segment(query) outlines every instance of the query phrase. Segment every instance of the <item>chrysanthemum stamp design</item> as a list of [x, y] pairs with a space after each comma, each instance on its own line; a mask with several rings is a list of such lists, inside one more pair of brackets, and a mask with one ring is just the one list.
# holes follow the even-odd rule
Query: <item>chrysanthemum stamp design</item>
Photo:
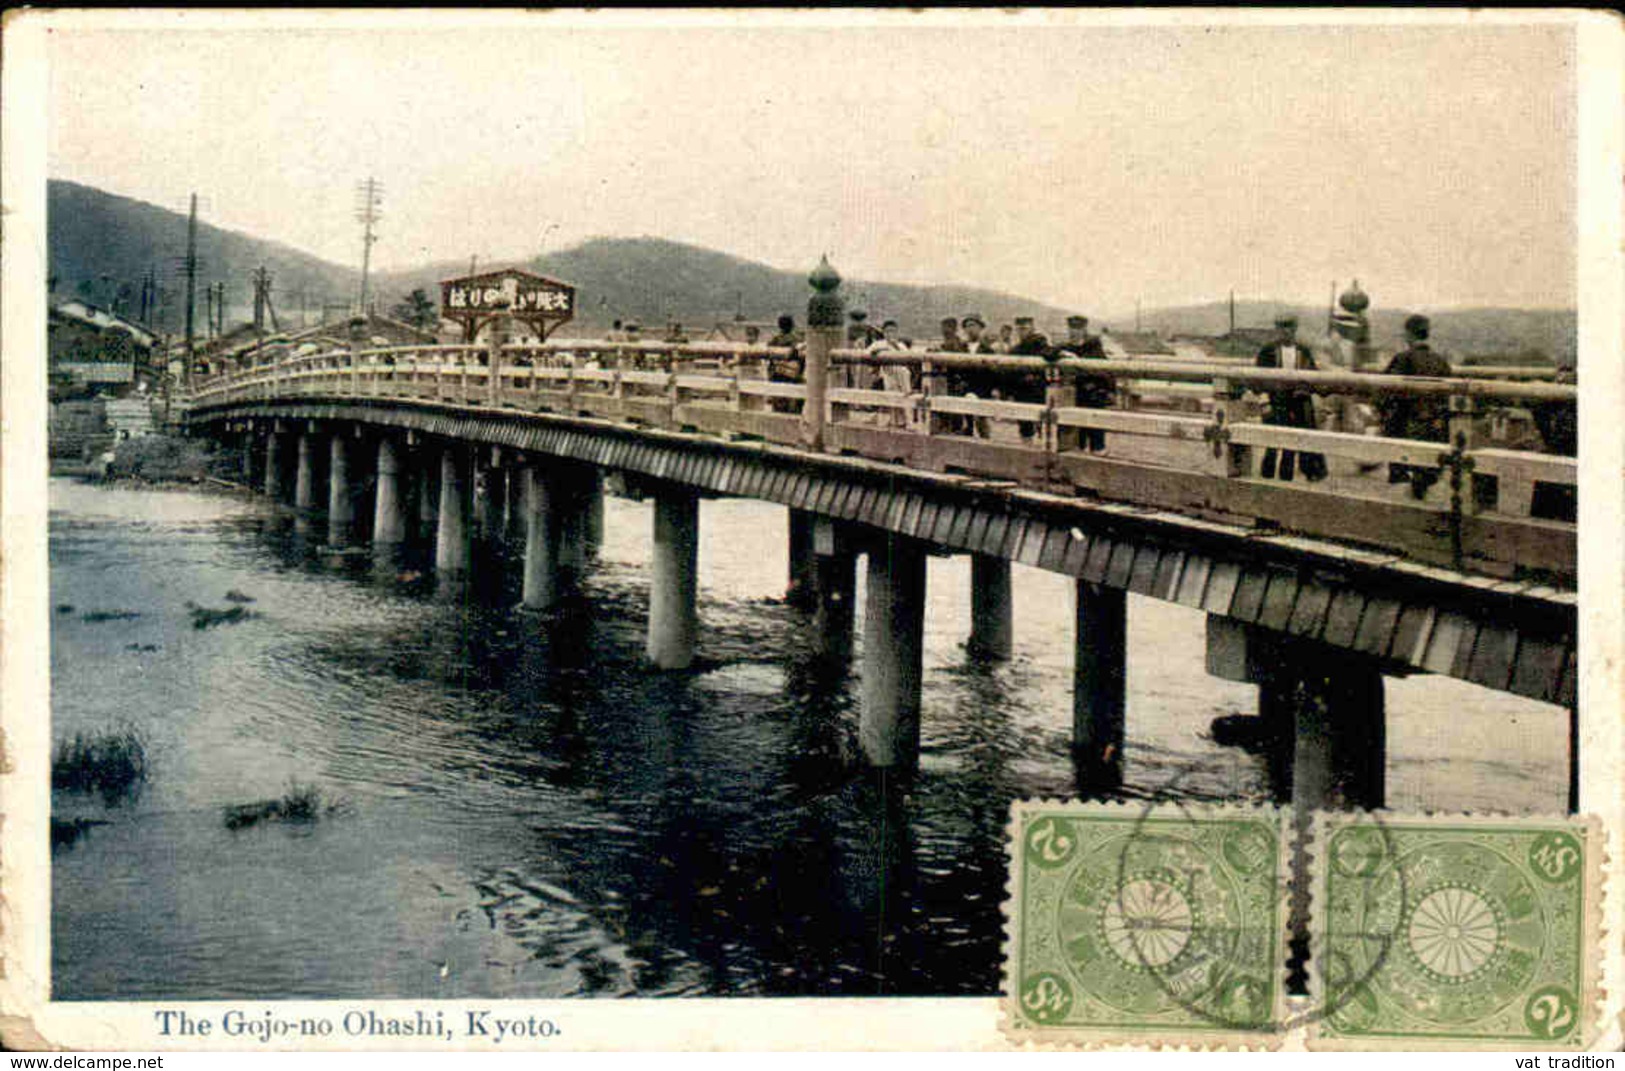
[[1517, 819], [1456, 816], [1411, 817], [1324, 815], [1316, 832], [1311, 982], [1329, 1011], [1311, 1025], [1311, 1044], [1323, 1048], [1522, 1046], [1556, 1051], [1582, 1049], [1590, 1039], [1596, 1004], [1601, 839], [1597, 824], [1583, 819]]
[[1287, 824], [1278, 810], [1259, 808], [1192, 808], [1158, 805], [1138, 810], [1119, 805], [1033, 802], [1014, 805], [1005, 1028], [1013, 1040], [1057, 1043], [1119, 1040], [1165, 1044], [1266, 1046], [1274, 1040], [1282, 1020], [1287, 903], [1285, 876], [1289, 850]]

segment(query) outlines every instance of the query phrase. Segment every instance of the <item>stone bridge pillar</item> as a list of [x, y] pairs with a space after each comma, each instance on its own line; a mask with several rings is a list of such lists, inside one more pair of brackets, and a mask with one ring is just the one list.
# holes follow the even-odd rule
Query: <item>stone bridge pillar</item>
[[473, 461], [471, 468], [471, 523], [473, 535], [476, 540], [484, 540], [490, 537], [494, 531], [493, 516], [500, 516], [500, 507], [494, 508], [493, 483], [499, 474], [489, 463], [486, 447], [477, 447], [472, 451]]
[[295, 485], [295, 505], [299, 510], [310, 511], [316, 507], [314, 461], [313, 455], [317, 445], [317, 434], [313, 431], [307, 430], [298, 434], [297, 453], [297, 469]]
[[268, 431], [266, 446], [266, 458], [263, 485], [264, 494], [274, 503], [282, 500], [285, 493], [283, 485], [283, 461], [281, 447], [281, 436], [274, 425]]
[[349, 436], [340, 431], [330, 437], [330, 451], [328, 513], [329, 541], [334, 544], [342, 544], [348, 539], [355, 520], [355, 496], [350, 477], [351, 443]]
[[918, 766], [924, 613], [927, 557], [924, 545], [908, 538], [888, 533], [877, 539], [868, 552], [868, 562], [859, 741], [863, 754], [871, 765], [908, 771]]
[[693, 661], [697, 629], [697, 553], [699, 541], [699, 499], [687, 489], [661, 489], [654, 499], [653, 535], [650, 602], [646, 650], [650, 660], [661, 669], [686, 669]]
[[855, 601], [856, 555], [838, 522], [814, 517], [811, 534], [813, 624], [820, 656], [832, 660], [844, 660], [851, 655]]
[[1074, 643], [1073, 746], [1080, 779], [1087, 788], [1113, 788], [1121, 783], [1125, 727], [1126, 695], [1126, 594], [1123, 590], [1079, 580], [1076, 587], [1076, 621]]
[[815, 557], [813, 551], [813, 538], [814, 516], [806, 511], [790, 508], [788, 512], [788, 568], [786, 600], [792, 606], [803, 609], [809, 608], [815, 602]]
[[435, 562], [437, 572], [444, 576], [464, 575], [470, 567], [469, 516], [469, 463], [464, 448], [449, 442], [441, 454], [439, 504]]
[[436, 450], [425, 444], [413, 453], [416, 471], [418, 519], [421, 533], [430, 534], [437, 529], [439, 512], [440, 462]]
[[245, 485], [252, 486], [255, 481], [255, 474], [256, 430], [253, 424], [248, 423], [242, 435], [240, 466], [242, 478]]
[[967, 646], [974, 655], [994, 660], [1006, 660], [1011, 656], [1013, 631], [1012, 624], [1011, 566], [1009, 559], [974, 553], [971, 557], [971, 606], [972, 628]]
[[559, 489], [549, 473], [533, 461], [523, 469], [525, 520], [525, 542], [522, 605], [529, 609], [546, 610], [558, 603], [568, 578], [562, 574], [560, 559], [562, 532], [562, 514]]
[[401, 447], [393, 436], [386, 434], [378, 440], [373, 540], [375, 544], [387, 545], [398, 544], [405, 540], [407, 532], [406, 515], [401, 484]]
[[605, 518], [605, 499], [602, 471], [594, 465], [582, 469], [577, 490], [578, 508], [580, 519], [581, 556], [583, 560], [596, 557], [603, 543]]

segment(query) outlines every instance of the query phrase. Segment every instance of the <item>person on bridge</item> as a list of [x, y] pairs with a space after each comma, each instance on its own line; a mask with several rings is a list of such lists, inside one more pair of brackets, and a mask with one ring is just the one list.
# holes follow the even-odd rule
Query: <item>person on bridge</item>
[[[1108, 358], [1100, 337], [1088, 333], [1088, 316], [1072, 315], [1067, 318], [1068, 340], [1056, 349], [1056, 357], [1104, 360]], [[1113, 406], [1115, 393], [1113, 381], [1104, 376], [1079, 375], [1073, 380], [1076, 391], [1076, 404], [1085, 408], [1105, 409]], [[1082, 429], [1079, 442], [1092, 452], [1103, 452], [1106, 447], [1105, 431], [1098, 429]]]
[[[866, 321], [868, 313], [860, 307], [848, 311], [849, 322], [846, 335], [846, 349], [866, 350], [875, 338], [872, 328]], [[866, 389], [871, 386], [872, 380], [867, 367], [848, 364], [838, 364], [832, 367], [828, 386], [835, 387]]]
[[[1421, 397], [1390, 395], [1379, 399], [1378, 408], [1381, 415], [1383, 435], [1387, 437], [1440, 442], [1448, 442], [1448, 400], [1442, 396]], [[1445, 356], [1432, 350], [1428, 342], [1431, 326], [1428, 317], [1418, 314], [1407, 317], [1404, 326], [1407, 348], [1392, 359], [1383, 371], [1385, 375], [1408, 376], [1449, 377], [1453, 371]], [[1412, 497], [1421, 500], [1440, 474], [1437, 468], [1392, 463], [1389, 468], [1389, 483], [1410, 482]]]
[[[1315, 371], [1316, 367], [1311, 350], [1296, 339], [1297, 317], [1289, 313], [1276, 317], [1277, 338], [1259, 351], [1255, 364], [1261, 368], [1277, 368], [1286, 371]], [[1293, 428], [1314, 429], [1316, 425], [1313, 394], [1306, 389], [1279, 388], [1269, 392], [1269, 405], [1263, 421], [1268, 425]], [[1298, 450], [1266, 448], [1261, 465], [1261, 475], [1266, 479], [1277, 478], [1277, 454], [1279, 454], [1279, 479], [1291, 481], [1295, 472]], [[1324, 479], [1328, 471], [1324, 454], [1302, 452], [1302, 467], [1305, 478], [1313, 482]]]
[[[995, 355], [994, 345], [985, 336], [986, 322], [979, 314], [970, 313], [961, 320], [966, 355]], [[985, 370], [973, 370], [965, 372], [961, 380], [965, 397], [977, 399], [992, 399], [996, 397], [997, 376]], [[968, 431], [977, 437], [985, 439], [989, 438], [991, 425], [987, 417], [974, 417], [969, 423]]]
[[[903, 394], [912, 394], [914, 389], [912, 368], [901, 364], [885, 364], [876, 369], [880, 389]], [[868, 352], [874, 356], [907, 351], [911, 348], [900, 335], [900, 329], [896, 320], [888, 319], [882, 325], [882, 336], [870, 345]], [[909, 420], [908, 412], [893, 409], [891, 413], [890, 422], [893, 427], [905, 427]]]
[[[771, 358], [768, 363], [768, 378], [771, 382], [796, 383], [803, 381], [805, 360], [801, 336], [795, 329], [794, 318], [788, 314], [781, 314], [777, 321], [778, 333], [767, 342], [770, 347], [789, 349], [790, 353], [786, 356]], [[771, 406], [772, 412], [793, 413], [797, 410], [795, 400], [786, 398], [773, 398]]]
[[[1009, 351], [1012, 356], [1042, 357], [1048, 359], [1053, 359], [1050, 345], [1046, 337], [1036, 329], [1033, 317], [1016, 317], [1015, 325], [1019, 338]], [[1044, 372], [1029, 372], [1020, 374], [1010, 386], [1009, 395], [1015, 401], [1040, 404], [1044, 404], [1046, 400], [1045, 390], [1047, 378]], [[1025, 441], [1031, 441], [1036, 434], [1037, 427], [1035, 421], [1019, 421], [1018, 427], [1021, 438]]]
[[[965, 338], [960, 335], [960, 321], [954, 317], [946, 317], [941, 320], [942, 339], [937, 348], [940, 353], [967, 353], [969, 348]], [[947, 391], [950, 396], [962, 396], [968, 392], [968, 376], [963, 369], [950, 369], [945, 378]], [[971, 429], [970, 417], [955, 414], [948, 423], [951, 431], [958, 434], [969, 434]]]

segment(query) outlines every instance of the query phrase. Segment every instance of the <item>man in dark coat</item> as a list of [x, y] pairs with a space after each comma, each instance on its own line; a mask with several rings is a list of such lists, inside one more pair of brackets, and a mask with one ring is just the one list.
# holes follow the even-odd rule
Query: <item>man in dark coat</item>
[[[1106, 360], [1107, 355], [1100, 337], [1088, 334], [1088, 317], [1080, 315], [1068, 316], [1067, 322], [1069, 338], [1056, 349], [1056, 357]], [[1079, 375], [1073, 380], [1076, 391], [1076, 403], [1079, 407], [1102, 409], [1112, 407], [1114, 399], [1114, 385], [1112, 380], [1102, 376]], [[1098, 429], [1083, 429], [1080, 434], [1080, 443], [1092, 452], [1103, 452], [1106, 446], [1105, 431]]]
[[[1440, 442], [1449, 442], [1448, 401], [1444, 396], [1416, 397], [1390, 394], [1378, 402], [1384, 437]], [[1404, 323], [1407, 348], [1392, 359], [1384, 370], [1385, 375], [1447, 377], [1452, 373], [1449, 360], [1429, 347], [1430, 321], [1425, 315], [1411, 315]], [[1390, 465], [1389, 483], [1410, 482], [1413, 498], [1422, 499], [1431, 485], [1439, 478], [1439, 469], [1395, 463]]]
[[[961, 327], [964, 332], [964, 352], [970, 355], [988, 356], [996, 354], [994, 346], [984, 335], [987, 324], [979, 314], [972, 313], [962, 318]], [[963, 393], [982, 399], [990, 400], [995, 397], [998, 381], [996, 374], [981, 370], [965, 372], [962, 377]], [[967, 431], [979, 438], [990, 438], [990, 420], [985, 417], [977, 417], [967, 421]]]
[[[1017, 340], [1010, 350], [1010, 356], [1042, 357], [1052, 359], [1051, 349], [1046, 337], [1035, 329], [1033, 317], [1018, 317], [1015, 321]], [[1043, 372], [1032, 372], [1013, 377], [1009, 385], [1009, 397], [1014, 401], [1042, 404], [1046, 401], [1046, 378]], [[1036, 424], [1032, 421], [1019, 421], [1018, 426], [1022, 440], [1031, 440], [1036, 433]]]
[[[941, 321], [942, 340], [938, 348], [941, 353], [967, 353], [970, 348], [960, 333], [960, 321], [954, 317], [945, 317]], [[948, 394], [952, 396], [961, 396], [967, 393], [969, 380], [964, 370], [950, 369], [940, 382], [945, 381]], [[951, 431], [960, 434], [970, 434], [970, 418], [955, 414], [948, 421]]]
[[[1277, 317], [1275, 323], [1278, 333], [1277, 339], [1260, 349], [1255, 364], [1261, 368], [1277, 368], [1290, 371], [1314, 371], [1316, 367], [1311, 350], [1296, 339], [1297, 317], [1288, 314]], [[1316, 427], [1312, 392], [1303, 389], [1281, 388], [1269, 392], [1269, 406], [1264, 418], [1265, 425], [1309, 429]], [[1297, 450], [1266, 448], [1261, 465], [1261, 474], [1266, 480], [1277, 476], [1277, 456], [1279, 452], [1279, 478], [1289, 482], [1294, 476]], [[1324, 454], [1303, 452], [1302, 465], [1305, 478], [1313, 482], [1326, 478], [1327, 470]]]
[[[804, 374], [804, 354], [802, 348], [802, 340], [795, 328], [794, 318], [788, 314], [781, 314], [777, 321], [778, 333], [767, 343], [771, 347], [782, 347], [791, 350], [787, 356], [771, 358], [768, 364], [768, 378], [770, 382], [791, 383], [801, 382]], [[793, 399], [775, 398], [771, 400], [771, 409], [776, 412], [789, 413], [797, 411], [796, 403]]]

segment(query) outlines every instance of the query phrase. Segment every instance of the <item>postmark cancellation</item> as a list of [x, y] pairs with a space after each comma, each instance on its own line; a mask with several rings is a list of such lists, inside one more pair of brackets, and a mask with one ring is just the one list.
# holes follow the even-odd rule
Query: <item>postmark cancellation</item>
[[1272, 808], [1157, 806], [1143, 809], [1117, 804], [1018, 801], [1012, 808], [1012, 865], [1007, 925], [1003, 1027], [1012, 1041], [1058, 1044], [1122, 1043], [1203, 1047], [1268, 1047], [1277, 1042], [1286, 1009], [1285, 977], [1291, 824], [1289, 813]]

